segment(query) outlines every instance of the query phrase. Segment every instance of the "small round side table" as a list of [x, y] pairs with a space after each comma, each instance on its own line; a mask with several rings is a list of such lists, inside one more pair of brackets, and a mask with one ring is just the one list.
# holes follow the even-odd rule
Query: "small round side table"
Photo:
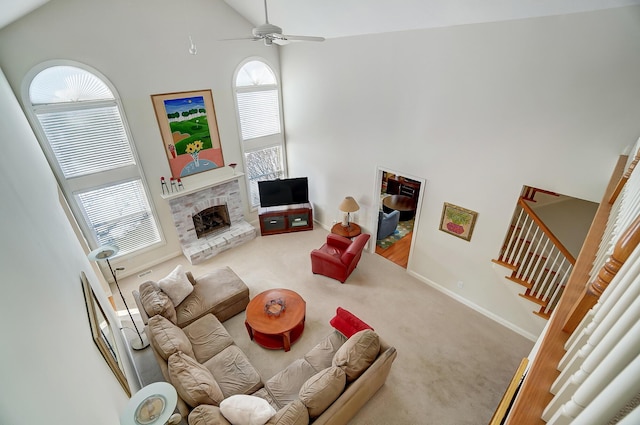
[[361, 234], [361, 229], [359, 225], [355, 223], [351, 223], [346, 227], [342, 226], [342, 223], [337, 223], [331, 227], [331, 233], [332, 233], [349, 238], [355, 237]]

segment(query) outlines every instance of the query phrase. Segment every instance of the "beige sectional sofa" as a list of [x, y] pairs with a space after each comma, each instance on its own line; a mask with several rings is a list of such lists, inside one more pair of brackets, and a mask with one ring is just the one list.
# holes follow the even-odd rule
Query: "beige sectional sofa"
[[[367, 329], [356, 333], [348, 339], [338, 331], [332, 332], [307, 353], [265, 382], [247, 357], [234, 342], [215, 313], [205, 313], [196, 318], [183, 316], [183, 321], [179, 323], [171, 321], [171, 315], [156, 314], [148, 318], [146, 330], [155, 356], [166, 380], [176, 387], [178, 394], [178, 409], [191, 425], [231, 424], [226, 418], [233, 414], [231, 401], [243, 397], [253, 403], [264, 405], [273, 412], [267, 425], [346, 424], [385, 382], [397, 354], [395, 349], [380, 338], [373, 330]], [[207, 275], [196, 280], [195, 287], [206, 281], [212, 286], [215, 279]], [[142, 294], [148, 292], [142, 286], [137, 299], [141, 305], [151, 297]], [[210, 303], [201, 301], [200, 312], [211, 309]], [[220, 310], [225, 321], [229, 311], [228, 307]]]

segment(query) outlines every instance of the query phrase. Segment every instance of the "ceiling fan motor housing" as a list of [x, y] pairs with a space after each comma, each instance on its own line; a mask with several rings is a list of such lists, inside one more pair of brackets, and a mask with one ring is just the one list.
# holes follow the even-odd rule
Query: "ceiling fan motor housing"
[[278, 26], [267, 23], [254, 28], [253, 28], [252, 32], [255, 37], [263, 37], [270, 34], [282, 34], [282, 29]]

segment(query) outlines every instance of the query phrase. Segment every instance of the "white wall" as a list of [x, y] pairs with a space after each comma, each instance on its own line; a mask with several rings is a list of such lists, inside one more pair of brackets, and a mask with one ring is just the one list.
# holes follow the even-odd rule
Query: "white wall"
[[0, 298], [0, 375], [2, 379], [2, 396], [0, 400], [0, 423], [8, 425], [31, 424], [116, 424], [128, 398], [92, 340], [80, 277], [82, 270], [86, 273], [113, 323], [117, 323], [105, 295], [59, 203], [55, 180], [47, 165], [41, 150], [4, 76], [0, 70], [0, 127], [2, 131], [2, 147], [0, 157], [0, 235], [0, 262], [2, 294]]
[[[161, 198], [160, 176], [168, 178], [170, 174], [150, 96], [154, 94], [205, 89], [212, 89], [225, 162], [242, 164], [232, 84], [233, 75], [239, 63], [247, 57], [262, 56], [279, 72], [278, 50], [258, 42], [218, 40], [250, 35], [252, 26], [221, 0], [192, 0], [185, 2], [170, 0], [109, 0], [52, 0], [44, 6], [0, 31], [0, 64], [19, 99], [24, 76], [35, 65], [50, 59], [68, 59], [88, 64], [102, 73], [113, 83], [120, 94], [141, 162], [167, 243], [161, 248], [114, 263], [125, 268], [124, 276], [181, 253], [168, 202]], [[198, 179], [217, 173], [230, 173], [229, 167], [193, 176]], [[190, 34], [199, 49], [197, 55], [188, 54]], [[243, 185], [243, 205], [248, 205]], [[190, 178], [184, 178], [183, 183], [188, 189]]]
[[[424, 200], [410, 268], [416, 275], [482, 310], [491, 312], [526, 335], [537, 335], [542, 327], [530, 310], [513, 301], [516, 294], [495, 276], [490, 260], [497, 256], [520, 190], [524, 184], [599, 203], [618, 155], [640, 135], [640, 8], [632, 7], [582, 14], [327, 40], [323, 43], [295, 44], [281, 50], [283, 89], [289, 160], [291, 175], [309, 175], [315, 218], [328, 227], [335, 218], [338, 204], [345, 195], [353, 195], [361, 206], [358, 222], [370, 228], [378, 206], [373, 198], [376, 165], [427, 179]], [[479, 212], [472, 240], [467, 242], [437, 230], [444, 201]]]

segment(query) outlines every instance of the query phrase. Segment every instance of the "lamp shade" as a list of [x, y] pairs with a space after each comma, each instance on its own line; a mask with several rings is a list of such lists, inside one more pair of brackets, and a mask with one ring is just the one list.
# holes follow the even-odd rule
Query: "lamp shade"
[[348, 212], [346, 213], [354, 212], [359, 210], [359, 206], [358, 204], [353, 197], [349, 196], [346, 196], [339, 206], [339, 210], [343, 212]]
[[119, 250], [118, 247], [110, 245], [106, 245], [98, 248], [92, 251], [88, 254], [88, 258], [93, 261], [109, 259], [117, 254]]

